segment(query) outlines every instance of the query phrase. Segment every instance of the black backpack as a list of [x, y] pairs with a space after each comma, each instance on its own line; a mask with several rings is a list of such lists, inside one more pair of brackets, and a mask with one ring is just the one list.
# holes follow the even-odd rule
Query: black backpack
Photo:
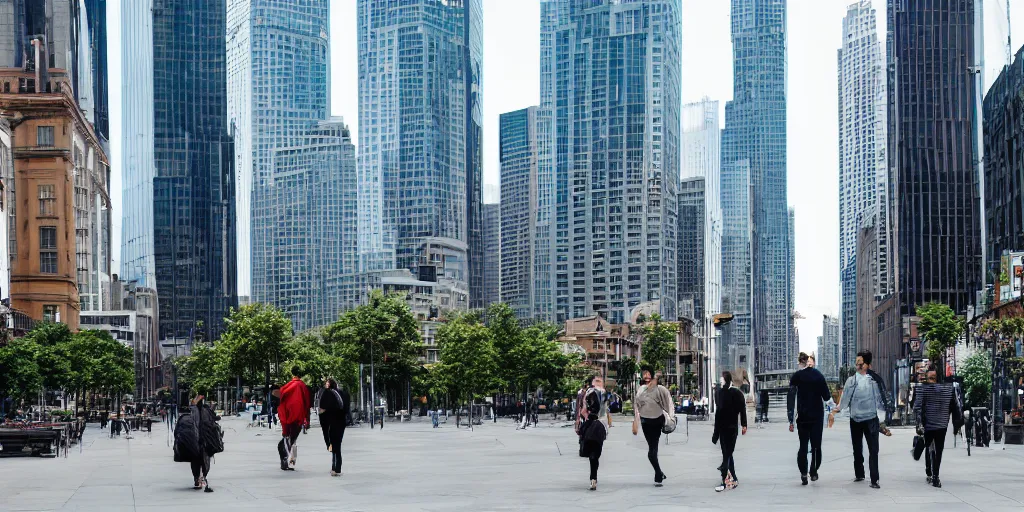
[[202, 447], [200, 441], [197, 422], [193, 414], [184, 414], [179, 417], [174, 429], [174, 444], [173, 449], [175, 462], [190, 462], [202, 460]]

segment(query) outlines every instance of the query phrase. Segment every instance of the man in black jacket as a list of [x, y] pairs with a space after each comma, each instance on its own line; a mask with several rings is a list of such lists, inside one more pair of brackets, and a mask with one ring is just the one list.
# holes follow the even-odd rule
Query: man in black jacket
[[742, 392], [735, 388], [731, 387], [732, 376], [729, 371], [722, 372], [721, 388], [718, 393], [717, 404], [712, 442], [722, 441], [720, 445], [723, 458], [722, 464], [719, 468], [723, 482], [715, 488], [717, 493], [738, 486], [738, 479], [736, 475], [733, 454], [738, 436], [737, 417], [742, 428], [742, 434], [745, 435], [747, 430], [746, 401]]
[[[800, 471], [802, 484], [808, 485], [808, 474], [811, 481], [816, 481], [822, 458], [821, 446], [824, 420], [824, 403], [830, 399], [829, 389], [823, 375], [812, 367], [808, 367], [808, 354], [801, 352], [798, 360], [800, 368], [791, 378], [787, 402], [787, 412], [790, 425], [789, 430], [793, 433], [795, 420], [800, 442], [800, 447], [797, 458], [798, 467]], [[812, 459], [809, 467], [807, 462], [808, 442], [811, 447]]]

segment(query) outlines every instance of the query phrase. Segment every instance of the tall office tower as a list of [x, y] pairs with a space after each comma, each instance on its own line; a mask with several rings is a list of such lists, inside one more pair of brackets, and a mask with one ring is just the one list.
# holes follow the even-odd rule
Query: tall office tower
[[827, 315], [823, 315], [822, 326], [823, 335], [818, 337], [818, 351], [816, 359], [816, 368], [825, 376], [826, 380], [833, 381], [839, 381], [839, 370], [843, 365], [841, 362], [841, 337], [840, 318]]
[[[472, 295], [474, 305], [480, 305], [482, 272], [481, 187], [481, 130], [482, 0], [384, 2], [358, 0], [359, 78], [359, 154], [358, 159], [359, 243], [360, 269], [364, 271], [392, 268], [416, 270], [432, 244], [442, 243], [453, 249], [446, 252], [446, 274]], [[469, 304], [455, 304], [463, 309]]]
[[546, 221], [554, 221], [554, 232], [544, 234], [553, 250], [551, 274], [542, 277], [554, 281], [554, 309], [556, 321], [598, 314], [614, 324], [629, 321], [634, 311], [655, 311], [670, 319], [676, 318], [676, 193], [679, 175], [681, 4], [679, 0], [595, 0], [591, 1], [547, 0], [541, 3], [541, 111], [542, 159], [540, 184], [542, 199], [553, 198], [552, 204], [539, 206]]
[[238, 204], [240, 296], [251, 296], [253, 301], [276, 305], [290, 318], [297, 332], [335, 321], [341, 308], [340, 295], [329, 284], [338, 276], [355, 272], [357, 265], [353, 253], [342, 248], [355, 246], [355, 219], [344, 218], [347, 213], [355, 214], [355, 149], [347, 126], [339, 119], [329, 120], [329, 2], [325, 0], [228, 0], [227, 13], [228, 116], [235, 135], [235, 162]]
[[680, 183], [678, 193], [678, 240], [677, 261], [678, 293], [677, 310], [678, 316], [692, 319], [699, 330], [704, 328], [706, 313], [706, 261], [704, 252], [706, 247], [706, 210], [707, 194], [705, 178], [701, 177], [685, 178]]
[[[90, 97], [92, 104], [92, 111], [87, 113], [102, 143], [106, 145], [109, 138], [109, 115], [107, 51], [106, 0], [84, 0], [83, 4], [85, 12], [79, 19], [85, 22], [80, 22], [83, 32], [80, 44], [89, 50], [89, 66], [91, 85]], [[85, 94], [84, 90], [79, 94]]]
[[[884, 62], [876, 25], [876, 12], [870, 0], [861, 0], [848, 7], [842, 28], [842, 47], [838, 50], [839, 116], [839, 192], [840, 244], [839, 261], [841, 290], [842, 356], [840, 366], [853, 366], [858, 343], [857, 286], [857, 237], [862, 225], [874, 221], [879, 241], [878, 262], [880, 294], [885, 294], [889, 287], [888, 271], [889, 265], [888, 244], [888, 216], [887, 185], [888, 163], [886, 155], [886, 90]], [[879, 297], [871, 296], [870, 301], [877, 301]]]
[[501, 203], [483, 204], [482, 217], [483, 258], [481, 267], [483, 273], [482, 306], [485, 308], [490, 305], [501, 301], [501, 211]]
[[[721, 200], [721, 131], [719, 125], [719, 103], [706, 98], [699, 102], [684, 105], [682, 109], [682, 145], [681, 178], [700, 177], [704, 179], [705, 218], [704, 223], [704, 294], [703, 311], [706, 318], [721, 312], [722, 292], [722, 232], [723, 226]], [[714, 333], [713, 329], [708, 328], [708, 333]], [[681, 263], [682, 258], [677, 256]]]
[[233, 142], [228, 132], [226, 100], [226, 7], [223, 0], [122, 0], [122, 45], [124, 76], [133, 78], [123, 82], [125, 104], [123, 109], [125, 161], [124, 174], [123, 272], [125, 280], [148, 280], [152, 269], [158, 295], [160, 341], [203, 336], [210, 340], [219, 336], [229, 309], [236, 304], [236, 283]]
[[[787, 184], [786, 87], [787, 73], [787, 41], [786, 0], [732, 0], [731, 12], [734, 76], [734, 99], [726, 105], [726, 120], [722, 154], [722, 202], [726, 217], [723, 235], [723, 310], [728, 300], [737, 324], [723, 334], [729, 344], [752, 346], [754, 358], [753, 373], [790, 369], [796, 364], [789, 354], [793, 331], [790, 277]], [[738, 225], [730, 226], [730, 215], [744, 214], [749, 210], [749, 230], [743, 218], [733, 219]], [[730, 206], [738, 208], [737, 212], [729, 212]]]
[[789, 238], [788, 252], [789, 270], [789, 291], [791, 299], [791, 318], [794, 328], [794, 335], [790, 340], [789, 361], [795, 361], [800, 351], [800, 344], [796, 321], [797, 318], [801, 318], [795, 310], [796, 266], [795, 233], [795, 210], [791, 207], [788, 212], [789, 218], [788, 226]]
[[537, 106], [501, 114], [499, 123], [500, 131], [500, 259], [500, 299], [512, 308], [518, 318], [524, 320], [536, 317], [540, 320], [550, 320], [535, 313], [534, 306], [534, 276], [536, 232], [536, 224], [538, 208], [538, 172], [539, 154], [537, 126]]
[[[900, 315], [914, 316], [916, 307], [931, 302], [947, 303], [957, 314], [965, 314], [981, 284], [981, 260], [979, 182], [975, 164], [976, 78], [972, 70], [975, 65], [975, 0], [934, 0], [930, 2], [910, 2], [890, 0], [888, 4], [888, 126], [890, 177], [894, 191], [893, 217], [895, 277]], [[936, 94], [940, 83], [942, 94]]]
[[[987, 93], [984, 100], [985, 209], [985, 221], [987, 225], [987, 271], [993, 275], [999, 275], [1001, 260], [1004, 251], [1019, 251], [1024, 249], [1024, 157], [1018, 149], [1024, 146], [1024, 113], [1019, 98], [1024, 97], [1024, 48], [1017, 52], [1012, 64], [1003, 70]], [[1000, 295], [1011, 293], [1006, 285], [1000, 287]]]

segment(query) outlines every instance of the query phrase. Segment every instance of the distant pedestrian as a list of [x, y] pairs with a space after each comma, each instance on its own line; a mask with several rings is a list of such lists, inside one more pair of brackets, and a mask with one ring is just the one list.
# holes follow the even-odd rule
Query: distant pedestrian
[[311, 400], [306, 385], [299, 377], [300, 369], [296, 366], [291, 369], [292, 379], [280, 388], [280, 402], [278, 413], [282, 428], [282, 438], [278, 445], [281, 466], [281, 470], [293, 470], [296, 463], [297, 455], [296, 441], [304, 425], [308, 425], [311, 405]]
[[577, 393], [574, 405], [575, 416], [574, 425], [574, 430], [578, 436], [580, 433], [582, 424], [587, 419], [585, 397], [587, 392], [592, 386], [593, 377], [588, 377], [581, 388]]
[[[584, 400], [586, 418], [580, 429], [580, 455], [589, 459], [590, 467], [590, 491], [597, 491], [597, 474], [599, 466], [599, 460], [602, 454], [604, 441], [607, 437], [608, 429], [612, 426], [610, 414], [607, 410], [607, 402], [602, 377], [595, 375], [592, 379], [592, 387], [586, 391]], [[602, 418], [607, 418], [607, 426], [602, 422]]]
[[652, 375], [651, 369], [644, 369], [642, 373], [643, 385], [638, 389], [634, 403], [634, 409], [635, 415], [632, 427], [632, 434], [637, 436], [638, 430], [642, 430], [648, 446], [648, 458], [654, 470], [654, 478], [655, 486], [661, 487], [663, 481], [666, 477], [661, 468], [658, 458], [658, 449], [662, 430], [667, 420], [667, 415], [674, 414], [674, 404], [668, 389], [659, 384], [660, 373]]
[[336, 382], [332, 379], [325, 379], [323, 388], [317, 392], [316, 407], [319, 413], [319, 419], [327, 449], [332, 455], [332, 463], [331, 476], [342, 476], [342, 464], [341, 445], [347, 424], [347, 418], [349, 413], [350, 401], [347, 393], [339, 389]]
[[958, 433], [963, 423], [961, 407], [950, 383], [938, 383], [938, 373], [933, 366], [928, 369], [927, 376], [927, 383], [918, 388], [914, 404], [918, 419], [918, 432], [923, 432], [925, 440], [926, 470], [927, 482], [938, 489], [942, 487], [939, 475], [945, 441], [948, 430], [948, 425], [952, 416], [954, 427], [954, 434]]
[[741, 426], [743, 436], [747, 431], [746, 402], [742, 392], [732, 386], [732, 376], [730, 372], [726, 371], [721, 373], [720, 387], [717, 398], [717, 404], [712, 442], [719, 442], [722, 453], [722, 463], [719, 467], [722, 481], [720, 485], [715, 488], [716, 492], [734, 488], [738, 485], [733, 455], [738, 437], [739, 425]]
[[884, 424], [887, 411], [891, 411], [891, 399], [887, 394], [884, 382], [881, 377], [870, 369], [873, 357], [869, 350], [863, 350], [857, 353], [856, 362], [856, 373], [847, 379], [839, 405], [830, 413], [829, 424], [833, 424], [835, 415], [848, 408], [850, 416], [850, 429], [853, 446], [855, 481], [859, 482], [865, 479], [863, 444], [867, 444], [869, 452], [869, 465], [872, 488], [879, 489], [879, 465], [878, 461], [879, 443], [879, 432], [888, 437], [892, 434]]
[[[789, 421], [789, 431], [793, 432], [795, 422], [799, 437], [799, 447], [797, 457], [798, 468], [800, 472], [802, 485], [808, 485], [808, 476], [811, 481], [817, 481], [822, 458], [821, 448], [824, 417], [824, 404], [831, 396], [826, 382], [822, 374], [808, 364], [810, 357], [805, 353], [801, 352], [798, 357], [799, 370], [791, 377], [787, 401], [787, 413]], [[809, 444], [810, 445], [811, 461], [808, 465]]]

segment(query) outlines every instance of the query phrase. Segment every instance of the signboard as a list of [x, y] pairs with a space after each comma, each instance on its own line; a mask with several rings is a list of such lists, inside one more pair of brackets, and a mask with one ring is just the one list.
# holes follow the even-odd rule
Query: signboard
[[1001, 258], [1001, 263], [999, 283], [999, 295], [1000, 301], [1009, 301], [1021, 297], [1024, 286], [1024, 252], [1005, 252]]

